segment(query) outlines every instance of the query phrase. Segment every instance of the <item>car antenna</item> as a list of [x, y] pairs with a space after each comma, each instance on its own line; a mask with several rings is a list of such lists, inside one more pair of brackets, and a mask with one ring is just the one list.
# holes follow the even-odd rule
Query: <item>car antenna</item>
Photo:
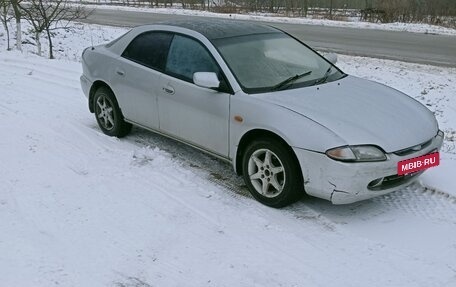
[[89, 25], [90, 34], [91, 40], [91, 50], [94, 50], [93, 39], [93, 35], [92, 30], [90, 24]]

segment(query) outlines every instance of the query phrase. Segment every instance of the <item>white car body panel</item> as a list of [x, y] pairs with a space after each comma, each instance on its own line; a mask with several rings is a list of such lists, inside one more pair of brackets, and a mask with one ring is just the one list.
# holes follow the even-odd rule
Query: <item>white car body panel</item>
[[229, 118], [230, 96], [229, 94], [217, 92], [211, 89], [203, 88], [187, 82], [162, 74], [158, 86], [174, 90], [172, 94], [164, 90], [159, 91], [157, 104], [159, 117], [159, 129], [164, 132], [185, 140], [197, 146], [203, 147], [211, 152], [224, 157], [228, 157], [229, 151]]
[[[117, 57], [117, 63], [112, 68], [110, 72], [112, 74], [111, 87], [117, 99], [125, 118], [139, 124], [155, 129], [159, 129], [159, 117], [157, 101], [158, 96], [161, 73], [121, 57]], [[119, 71], [123, 75], [118, 75]], [[134, 74], [134, 78], [129, 76]]]
[[287, 108], [316, 121], [347, 140], [347, 144], [352, 145], [370, 144], [375, 143], [387, 152], [397, 151], [426, 141], [435, 136], [438, 130], [438, 124], [433, 114], [424, 106], [412, 98], [384, 85], [351, 76], [339, 80], [321, 85], [260, 95], [264, 100]]

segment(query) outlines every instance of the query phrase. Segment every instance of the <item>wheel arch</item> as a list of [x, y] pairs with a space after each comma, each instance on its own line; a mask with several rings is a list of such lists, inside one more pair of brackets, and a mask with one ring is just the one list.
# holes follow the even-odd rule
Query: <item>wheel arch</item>
[[282, 137], [276, 133], [268, 130], [262, 129], [254, 129], [245, 133], [241, 138], [238, 145], [236, 152], [234, 165], [235, 171], [238, 175], [242, 175], [242, 158], [246, 149], [250, 143], [261, 138], [265, 139], [273, 139], [280, 142], [287, 148], [299, 167], [301, 174], [302, 174], [298, 159], [294, 151], [288, 142]]
[[89, 92], [89, 96], [88, 103], [90, 112], [93, 113], [95, 112], [94, 105], [94, 101], [93, 101], [95, 93], [100, 87], [104, 87], [108, 88], [112, 93], [113, 91], [109, 85], [105, 82], [101, 80], [96, 80], [92, 85]]

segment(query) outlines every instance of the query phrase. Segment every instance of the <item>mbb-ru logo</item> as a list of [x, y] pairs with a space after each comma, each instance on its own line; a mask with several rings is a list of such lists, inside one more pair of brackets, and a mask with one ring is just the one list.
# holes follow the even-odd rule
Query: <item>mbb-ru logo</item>
[[415, 172], [439, 165], [439, 154], [440, 153], [437, 152], [433, 153], [403, 161], [398, 162], [397, 169], [397, 171], [398, 175], [402, 175], [411, 173]]

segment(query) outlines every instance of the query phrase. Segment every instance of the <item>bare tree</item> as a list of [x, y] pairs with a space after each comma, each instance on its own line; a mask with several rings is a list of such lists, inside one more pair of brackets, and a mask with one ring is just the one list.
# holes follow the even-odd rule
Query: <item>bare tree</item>
[[14, 16], [16, 21], [16, 49], [22, 51], [22, 37], [21, 20], [21, 16], [22, 16], [20, 11], [19, 4], [21, 0], [10, 0], [10, 2], [14, 12]]
[[40, 34], [44, 31], [44, 21], [40, 15], [39, 11], [32, 5], [33, 6], [28, 6], [26, 10], [23, 6], [20, 6], [21, 8], [24, 12], [24, 18], [32, 25], [31, 32], [33, 32], [36, 45], [37, 49], [37, 53], [40, 57], [42, 54], [42, 47], [40, 38]]
[[307, 16], [309, 5], [308, 0], [301, 0], [301, 11], [300, 16], [308, 17]]
[[329, 19], [331, 19], [332, 21], [333, 17], [333, 0], [330, 0], [329, 15]]
[[41, 50], [40, 33], [45, 32], [47, 36], [49, 49], [49, 58], [52, 59], [54, 58], [53, 52], [52, 31], [61, 28], [67, 28], [72, 21], [87, 17], [87, 14], [84, 9], [79, 6], [73, 7], [69, 7], [67, 0], [56, 0], [52, 1], [46, 0], [31, 0], [25, 5], [19, 5], [24, 14], [24, 18], [32, 25], [38, 50], [38, 54], [41, 54]]
[[10, 15], [11, 5], [10, 1], [8, 0], [0, 0], [0, 20], [2, 23], [5, 29], [7, 37], [7, 50], [10, 50], [10, 40], [9, 29], [8, 24], [11, 19]]

